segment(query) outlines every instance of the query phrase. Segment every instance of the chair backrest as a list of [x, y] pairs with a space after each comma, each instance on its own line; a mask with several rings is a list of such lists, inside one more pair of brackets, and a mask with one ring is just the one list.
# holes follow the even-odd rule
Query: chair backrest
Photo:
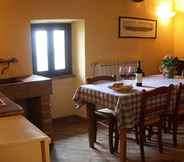
[[168, 111], [169, 110], [170, 102], [171, 93], [173, 89], [173, 87], [175, 86], [171, 85], [168, 87], [160, 87], [150, 91], [145, 91], [144, 89], [141, 95], [141, 105], [140, 118], [140, 122], [143, 121], [145, 121], [145, 118], [154, 117], [160, 117], [163, 113]]
[[[106, 63], [97, 63], [93, 64], [92, 68], [93, 67], [92, 71], [93, 69], [93, 77], [98, 76], [104, 76], [102, 75], [108, 76], [117, 75], [115, 76], [119, 77], [119, 68], [121, 67], [125, 67], [130, 66], [134, 69], [136, 69], [138, 61], [136, 60], [132, 60], [134, 61], [124, 61], [120, 62]], [[143, 65], [143, 61], [141, 61], [142, 66], [141, 64], [142, 67]]]
[[94, 84], [103, 82], [112, 81], [116, 81], [116, 76], [95, 76], [97, 77], [87, 78], [87, 83], [90, 84]]
[[176, 99], [176, 105], [174, 111], [174, 113], [178, 113], [179, 109], [183, 108], [184, 110], [184, 84], [180, 83], [178, 90], [177, 88]]

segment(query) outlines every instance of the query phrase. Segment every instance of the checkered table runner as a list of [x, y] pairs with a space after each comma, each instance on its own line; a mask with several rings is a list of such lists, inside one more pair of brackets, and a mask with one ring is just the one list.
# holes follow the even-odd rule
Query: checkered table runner
[[[145, 84], [146, 85], [142, 87], [134, 87], [135, 91], [131, 93], [120, 93], [116, 92], [109, 88], [113, 83], [108, 83], [96, 85], [84, 85], [77, 89], [77, 90], [73, 98], [78, 108], [83, 105], [87, 103], [90, 103], [101, 106], [106, 107], [115, 111], [116, 114], [118, 119], [119, 126], [125, 128], [130, 128], [134, 127], [136, 122], [139, 117], [139, 114], [141, 102], [141, 97], [140, 93], [143, 89], [150, 90], [162, 86], [168, 86], [170, 84], [178, 84], [179, 82], [174, 81], [174, 79], [172, 83], [165, 82], [165, 84], [163, 85], [163, 82], [160, 82], [160, 84], [156, 86], [153, 84], [155, 86], [147, 86], [146, 87], [147, 82], [150, 85], [150, 82], [148, 78], [148, 80], [144, 79]], [[152, 105], [156, 104], [160, 102], [164, 103], [166, 101], [166, 97], [161, 95], [159, 96], [154, 97], [149, 101], [148, 105]], [[172, 110], [175, 104], [176, 91], [174, 90], [172, 93], [170, 104], [170, 108], [168, 109]], [[151, 81], [154, 82], [154, 80]]]

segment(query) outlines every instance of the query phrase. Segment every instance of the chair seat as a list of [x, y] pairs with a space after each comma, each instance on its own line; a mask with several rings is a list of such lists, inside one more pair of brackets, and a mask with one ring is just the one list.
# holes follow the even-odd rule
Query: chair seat
[[[115, 112], [114, 112], [111, 110], [100, 105], [96, 105], [96, 108], [93, 113], [94, 113], [93, 116], [94, 116], [93, 119], [95, 119], [91, 122], [93, 122], [93, 128], [90, 130], [88, 131], [92, 131], [94, 132], [94, 136], [89, 139], [93, 142], [92, 143], [96, 142], [97, 132], [97, 125], [101, 125], [107, 127], [108, 127], [108, 131], [109, 149], [112, 154], [117, 150], [115, 146], [119, 145], [118, 144], [117, 139], [118, 133], [116, 123]], [[116, 76], [112, 76], [104, 75], [106, 76], [102, 75], [104, 76], [98, 76], [90, 78], [87, 79], [87, 83], [90, 84], [96, 84], [100, 83], [116, 81]], [[115, 133], [115, 137], [114, 135]]]
[[184, 107], [178, 109], [178, 113], [179, 115], [184, 114]]
[[106, 108], [102, 108], [104, 109], [99, 109], [95, 111], [95, 115], [105, 118], [111, 118], [115, 117], [115, 112], [113, 110]]
[[160, 118], [158, 117], [154, 117], [156, 116], [150, 117], [151, 116], [145, 118], [145, 125], [152, 125], [156, 124], [160, 122]]

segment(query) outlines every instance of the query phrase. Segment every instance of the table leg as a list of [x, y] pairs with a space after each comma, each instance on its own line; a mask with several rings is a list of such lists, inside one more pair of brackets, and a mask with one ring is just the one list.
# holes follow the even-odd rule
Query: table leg
[[42, 162], [50, 162], [50, 157], [49, 146], [49, 142], [47, 141], [41, 141], [41, 150], [42, 158]]
[[95, 121], [94, 115], [95, 105], [93, 104], [87, 104], [87, 112], [88, 126], [88, 131], [89, 145], [91, 148], [94, 148], [94, 144], [95, 132], [95, 124], [94, 119]]
[[126, 162], [126, 158], [127, 148], [127, 139], [126, 135], [127, 133], [127, 129], [125, 128], [120, 128], [119, 132], [120, 134], [120, 162]]

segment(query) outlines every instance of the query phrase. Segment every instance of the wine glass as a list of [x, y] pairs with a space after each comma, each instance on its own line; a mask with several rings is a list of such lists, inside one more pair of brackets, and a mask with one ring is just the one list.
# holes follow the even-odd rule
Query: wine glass
[[131, 65], [129, 65], [129, 71], [128, 69], [129, 74], [128, 75], [129, 79], [134, 79], [135, 75], [136, 67], [135, 67]]
[[184, 68], [181, 72], [181, 76], [184, 77]]
[[128, 75], [130, 76], [132, 74], [133, 70], [131, 65], [129, 65], [128, 68]]
[[125, 65], [124, 66], [120, 66], [119, 69], [119, 76], [124, 79], [126, 79], [128, 77], [131, 70], [131, 68], [129, 66]]
[[135, 69], [132, 65], [126, 65], [124, 68], [125, 72], [124, 73], [124, 78], [129, 79], [133, 79], [134, 75]]
[[120, 79], [125, 77], [125, 70], [124, 66], [120, 66], [119, 69], [119, 77]]
[[129, 74], [129, 70], [130, 70], [128, 65], [125, 65], [124, 69], [125, 71], [125, 78], [128, 78]]

